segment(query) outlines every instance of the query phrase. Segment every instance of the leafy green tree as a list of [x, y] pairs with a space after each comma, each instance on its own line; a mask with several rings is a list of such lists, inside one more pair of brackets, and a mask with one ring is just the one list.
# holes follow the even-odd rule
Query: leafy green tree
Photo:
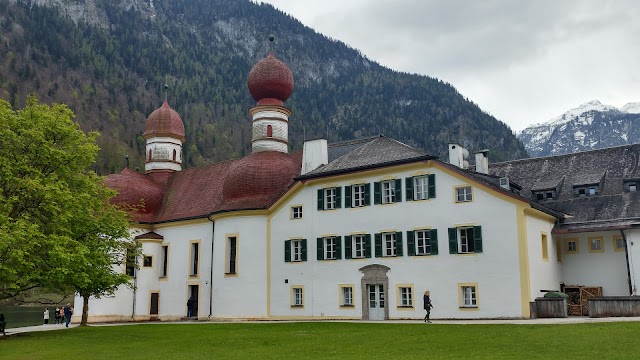
[[29, 96], [24, 109], [15, 112], [6, 101], [0, 100], [0, 299], [15, 298], [26, 290], [39, 287], [56, 291], [73, 290], [86, 297], [85, 305], [89, 296], [99, 296], [111, 293], [121, 284], [129, 284], [128, 277], [120, 272], [116, 264], [121, 264], [127, 242], [129, 225], [126, 213], [109, 203], [115, 193], [104, 186], [103, 179], [90, 170], [99, 149], [96, 143], [97, 133], [84, 134], [73, 120], [74, 113], [65, 105], [55, 104], [51, 106], [40, 104], [35, 96]]

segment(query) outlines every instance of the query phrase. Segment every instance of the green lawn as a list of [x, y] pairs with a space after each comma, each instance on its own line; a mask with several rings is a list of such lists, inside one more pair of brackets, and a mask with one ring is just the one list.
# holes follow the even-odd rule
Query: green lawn
[[487, 359], [507, 358], [512, 359], [556, 358], [599, 359], [636, 358], [640, 357], [640, 322], [601, 323], [566, 325], [447, 325], [416, 323], [412, 324], [349, 323], [319, 322], [311, 323], [294, 323], [152, 324], [100, 327], [87, 327], [45, 332], [36, 332], [0, 338], [0, 359], [205, 359], [368, 359], [482, 358]]

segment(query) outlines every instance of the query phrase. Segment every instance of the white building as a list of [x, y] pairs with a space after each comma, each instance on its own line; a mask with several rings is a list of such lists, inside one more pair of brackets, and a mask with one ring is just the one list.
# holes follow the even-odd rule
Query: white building
[[[147, 160], [144, 174], [126, 169], [107, 178], [106, 184], [119, 192], [116, 203], [145, 205], [131, 216], [137, 222], [131, 233], [143, 246], [139, 270], [130, 269], [135, 291], [123, 286], [113, 298], [90, 299], [89, 321], [174, 320], [188, 316], [188, 298], [193, 297], [193, 315], [200, 319], [387, 319], [424, 318], [422, 294], [430, 290], [436, 318], [529, 318], [531, 301], [548, 291], [561, 289], [561, 283], [602, 285], [606, 296], [634, 294], [640, 266], [633, 267], [634, 259], [640, 259], [640, 252], [631, 245], [640, 238], [640, 212], [636, 181], [640, 179], [639, 146], [621, 147], [610, 155], [635, 161], [629, 169], [607, 170], [615, 160], [586, 171], [582, 164], [599, 157], [576, 154], [555, 170], [551, 164], [564, 157], [521, 160], [489, 166], [485, 150], [476, 154], [476, 172], [466, 168], [467, 151], [450, 143], [448, 163], [392, 139], [381, 136], [328, 145], [323, 138], [305, 142], [303, 152], [288, 153], [288, 118], [292, 113], [283, 105], [294, 88], [290, 69], [271, 54], [253, 67], [249, 77], [249, 90], [258, 103], [250, 112], [253, 121], [252, 154], [243, 158], [181, 171], [184, 128], [181, 117], [166, 103], [148, 117], [145, 133]], [[605, 210], [596, 205], [606, 190], [614, 195]], [[589, 178], [581, 185], [570, 179], [599, 175], [597, 188]], [[76, 301], [78, 315], [83, 301]]]

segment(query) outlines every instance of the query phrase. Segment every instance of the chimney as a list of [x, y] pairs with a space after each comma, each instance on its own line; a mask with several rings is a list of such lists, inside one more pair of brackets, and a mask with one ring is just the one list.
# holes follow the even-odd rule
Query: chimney
[[449, 161], [451, 164], [463, 169], [467, 169], [469, 165], [465, 159], [467, 158], [469, 154], [468, 150], [463, 148], [463, 147], [456, 143], [449, 143]]
[[323, 165], [328, 164], [328, 158], [327, 139], [316, 139], [314, 140], [309, 140], [304, 142], [303, 151], [302, 166], [301, 175], [304, 175], [314, 170]]
[[475, 152], [475, 156], [476, 172], [484, 174], [488, 174], [489, 168], [488, 170], [489, 165], [488, 160], [488, 154], [489, 150], [485, 149]]

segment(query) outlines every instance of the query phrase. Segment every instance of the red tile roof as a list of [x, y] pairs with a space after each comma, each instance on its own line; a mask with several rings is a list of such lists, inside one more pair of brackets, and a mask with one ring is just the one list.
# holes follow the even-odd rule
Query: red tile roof
[[254, 65], [249, 74], [248, 81], [248, 88], [253, 98], [261, 105], [273, 104], [282, 106], [292, 93], [294, 85], [293, 75], [287, 64], [275, 58], [274, 54], [270, 52], [267, 57], [263, 59]]
[[177, 112], [171, 108], [166, 100], [165, 100], [162, 106], [151, 113], [148, 118], [145, 125], [145, 130], [142, 136], [146, 139], [152, 136], [163, 136], [176, 137], [180, 139], [184, 142], [185, 138], [185, 131], [183, 121]]

